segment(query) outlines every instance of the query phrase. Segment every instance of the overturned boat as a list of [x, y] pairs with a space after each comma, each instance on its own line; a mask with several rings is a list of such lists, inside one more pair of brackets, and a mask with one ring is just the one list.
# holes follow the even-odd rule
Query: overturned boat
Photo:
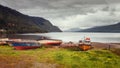
[[34, 49], [41, 47], [41, 45], [36, 41], [32, 41], [24, 40], [20, 41], [21, 40], [17, 41], [11, 41], [11, 45], [17, 50], [21, 50]]
[[49, 40], [41, 40], [37, 41], [41, 44], [46, 45], [59, 45], [63, 42], [60, 40], [55, 40], [51, 39]]

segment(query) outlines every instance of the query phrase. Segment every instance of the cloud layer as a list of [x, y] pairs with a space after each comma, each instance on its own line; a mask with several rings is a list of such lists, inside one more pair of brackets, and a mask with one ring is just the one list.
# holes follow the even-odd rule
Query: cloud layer
[[10, 7], [19, 11], [25, 14], [27, 14], [29, 15], [43, 17], [51, 21], [52, 23], [53, 24], [59, 27], [63, 30], [66, 30], [72, 28], [89, 28], [94, 26], [98, 26], [105, 25], [114, 24], [120, 21], [119, 19], [120, 17], [120, 7], [119, 9], [120, 0], [10, 0], [0, 0], [0, 4]]

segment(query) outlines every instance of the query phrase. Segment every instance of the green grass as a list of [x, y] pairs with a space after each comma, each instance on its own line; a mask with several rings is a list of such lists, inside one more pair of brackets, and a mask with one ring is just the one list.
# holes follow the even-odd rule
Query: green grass
[[[59, 65], [59, 68], [119, 68], [120, 66], [120, 56], [119, 56], [115, 54], [110, 51], [106, 50], [97, 50], [81, 51], [73, 51], [65, 49], [59, 48], [41, 48], [29, 50], [14, 50], [13, 47], [7, 46], [0, 46], [0, 58], [2, 57], [6, 58], [6, 59], [10, 57], [10, 58], [14, 57], [15, 60], [19, 60], [19, 61], [24, 59], [24, 60], [26, 63], [30, 61], [32, 62], [27, 64], [31, 66], [33, 65], [31, 63], [37, 62], [40, 63], [48, 63], [55, 64], [55, 63]], [[27, 58], [29, 59], [26, 59]]]

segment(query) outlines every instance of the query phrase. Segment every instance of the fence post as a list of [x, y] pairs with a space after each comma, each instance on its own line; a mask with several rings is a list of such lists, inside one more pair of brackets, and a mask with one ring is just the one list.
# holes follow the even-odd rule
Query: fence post
[[108, 50], [112, 49], [111, 48], [111, 45], [108, 45]]

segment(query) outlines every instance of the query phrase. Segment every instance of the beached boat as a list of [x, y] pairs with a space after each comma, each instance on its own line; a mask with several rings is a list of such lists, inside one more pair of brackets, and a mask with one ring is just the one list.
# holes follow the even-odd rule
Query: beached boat
[[48, 45], [59, 45], [63, 42], [60, 40], [53, 40], [49, 39], [51, 40], [41, 40], [37, 41], [41, 44]]
[[84, 51], [88, 50], [92, 48], [91, 43], [90, 37], [89, 39], [88, 37], [86, 38], [82, 41], [83, 40], [79, 41], [79, 48]]
[[79, 47], [82, 51], [86, 51], [92, 48], [91, 45], [81, 44], [83, 45], [79, 45]]
[[11, 44], [16, 50], [20, 50], [33, 49], [41, 47], [41, 46], [38, 42], [32, 41], [12, 41]]
[[10, 39], [6, 38], [0, 38], [0, 45], [4, 45], [8, 43], [6, 42]]

